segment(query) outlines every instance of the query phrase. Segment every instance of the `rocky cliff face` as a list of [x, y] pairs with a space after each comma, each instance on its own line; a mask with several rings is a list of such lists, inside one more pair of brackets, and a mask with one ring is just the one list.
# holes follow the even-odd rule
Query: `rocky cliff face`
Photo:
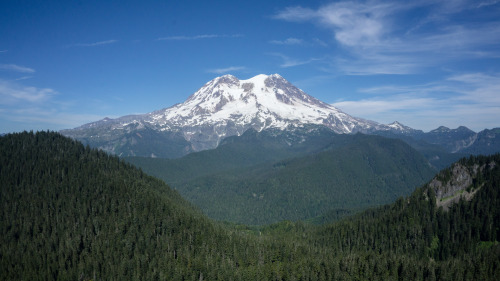
[[494, 162], [480, 166], [476, 164], [469, 167], [459, 162], [456, 163], [450, 168], [441, 172], [427, 185], [433, 189], [436, 195], [436, 203], [437, 207], [442, 206], [445, 211], [453, 204], [456, 203], [461, 199], [470, 201], [478, 190], [481, 188], [481, 184], [477, 182], [486, 168], [490, 170], [497, 164]]

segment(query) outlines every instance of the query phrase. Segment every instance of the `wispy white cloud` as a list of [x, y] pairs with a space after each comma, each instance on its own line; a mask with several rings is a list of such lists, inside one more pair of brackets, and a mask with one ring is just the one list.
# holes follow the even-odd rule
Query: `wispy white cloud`
[[228, 34], [203, 34], [201, 35], [187, 36], [183, 35], [177, 36], [173, 36], [157, 38], [157, 40], [162, 41], [166, 40], [173, 41], [180, 41], [199, 40], [203, 39], [224, 38], [236, 38], [244, 36], [240, 34], [226, 35]]
[[49, 88], [41, 88], [24, 85], [18, 82], [8, 81], [0, 79], [0, 120], [0, 132], [9, 132], [23, 130], [37, 130], [73, 128], [79, 125], [104, 118], [103, 116], [84, 113], [80, 113], [76, 109], [82, 104], [74, 101], [63, 101], [62, 95], [53, 89]]
[[211, 73], [220, 74], [225, 74], [238, 71], [245, 70], [246, 68], [242, 66], [232, 66], [224, 68], [212, 69], [208, 70], [207, 72]]
[[[454, 90], [462, 95], [457, 98], [464, 101], [485, 105], [485, 107], [493, 106], [500, 107], [500, 74], [491, 75], [482, 73], [469, 73], [454, 76], [449, 78], [448, 81], [456, 82], [459, 86]], [[496, 118], [500, 119], [500, 112]]]
[[117, 40], [111, 39], [113, 40], [108, 40], [95, 42], [89, 43], [78, 43], [70, 45], [68, 46], [70, 47], [74, 46], [75, 47], [93, 47], [107, 45], [112, 44], [118, 42], [118, 40]]
[[331, 60], [331, 64], [335, 70], [339, 70], [343, 73], [350, 75], [363, 75], [386, 74], [409, 74], [416, 73], [425, 63], [411, 57], [379, 54], [374, 54], [370, 56], [369, 54], [361, 54], [358, 56], [345, 58], [336, 57]]
[[[48, 130], [73, 128], [79, 126], [79, 125], [102, 119], [107, 116], [88, 114], [84, 114], [65, 112], [57, 108], [42, 106], [27, 106], [29, 107], [15, 108], [0, 110], [0, 117], [4, 120], [9, 120], [13, 124], [15, 124], [14, 130], [21, 130], [18, 128], [25, 128], [28, 130]], [[0, 132], [11, 132], [13, 131], [12, 127], [7, 124], [0, 125]]]
[[20, 77], [14, 80], [18, 81], [25, 80], [32, 78], [34, 76], [24, 76]]
[[[499, 126], [500, 98], [498, 94], [500, 90], [500, 74], [469, 73], [450, 77], [444, 81], [412, 86], [396, 86], [392, 85], [361, 89], [358, 92], [369, 95], [357, 100], [340, 100], [333, 103], [333, 105], [353, 115], [385, 123], [389, 123], [396, 120], [417, 129], [430, 130], [440, 125], [451, 127], [457, 127], [463, 124], [475, 130], [480, 130]], [[436, 120], [442, 123], [436, 125]]]
[[22, 85], [14, 83], [8, 81], [0, 80], [0, 104], [2, 105], [23, 104], [27, 102], [30, 103], [38, 103], [46, 101], [58, 93], [52, 89], [48, 88], [40, 88]]
[[273, 18], [278, 19], [289, 21], [299, 22], [303, 22], [311, 20], [316, 18], [318, 13], [314, 10], [309, 8], [305, 8], [298, 6], [294, 6], [296, 7], [288, 7], [274, 15]]
[[354, 2], [337, 2], [322, 7], [316, 10], [299, 7], [289, 7], [275, 15], [274, 18], [289, 21], [301, 22], [304, 21], [313, 21], [333, 30], [336, 40], [343, 44], [348, 46], [377, 44], [381, 37], [386, 31], [386, 25], [384, 21], [385, 16], [393, 10], [395, 10], [395, 6], [382, 3], [372, 2], [368, 3]]
[[270, 55], [281, 58], [282, 60], [282, 64], [281, 62], [280, 67], [285, 68], [293, 67], [307, 64], [312, 63], [312, 62], [321, 60], [322, 59], [312, 58], [304, 60], [292, 58], [283, 54], [279, 53], [268, 53], [268, 55]]
[[28, 67], [16, 65], [17, 64], [0, 64], [0, 69], [8, 71], [12, 71], [24, 73], [33, 73], [36, 71], [33, 69]]
[[489, 1], [483, 1], [478, 4], [477, 5], [478, 8], [481, 8], [490, 6], [495, 5], [500, 3], [500, 1], [498, 0], [491, 0]]
[[[335, 2], [315, 9], [300, 7], [289, 7], [274, 15], [275, 19], [293, 22], [311, 22], [327, 30], [331, 31], [335, 40], [343, 48], [344, 53], [335, 52], [332, 66], [348, 74], [403, 74], [414, 73], [428, 67], [439, 65], [446, 61], [468, 58], [475, 58], [500, 57], [500, 22], [496, 19], [475, 21], [472, 25], [449, 19], [459, 13], [472, 12], [479, 7], [475, 1], [376, 1], [349, 1]], [[486, 5], [495, 5], [494, 1], [483, 2], [482, 8]], [[407, 21], [406, 14], [413, 16], [413, 21]], [[415, 17], [415, 10], [419, 8], [419, 16]]]
[[295, 38], [288, 38], [284, 40], [274, 40], [268, 41], [272, 44], [281, 45], [299, 45], [304, 43], [305, 42], [301, 39]]
[[270, 40], [269, 43], [274, 45], [291, 46], [302, 46], [313, 47], [315, 46], [326, 47], [329, 45], [317, 37], [309, 40], [306, 40], [298, 38], [291, 37], [283, 40]]
[[313, 40], [313, 44], [324, 47], [327, 47], [328, 45], [327, 43], [322, 40], [318, 38], [314, 38]]

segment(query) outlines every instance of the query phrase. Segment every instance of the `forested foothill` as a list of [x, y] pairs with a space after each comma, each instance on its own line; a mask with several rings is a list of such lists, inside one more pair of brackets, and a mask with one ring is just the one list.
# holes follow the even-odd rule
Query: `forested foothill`
[[400, 140], [371, 135], [357, 134], [336, 134], [327, 128], [309, 127], [310, 131], [267, 131], [257, 132], [250, 129], [241, 136], [229, 137], [215, 149], [192, 153], [182, 158], [174, 159], [135, 157], [125, 159], [149, 174], [162, 179], [211, 218], [218, 220], [254, 225], [260, 225], [278, 222], [284, 220], [300, 220], [323, 221], [327, 218], [339, 218], [366, 208], [393, 202], [400, 196], [407, 196], [417, 187], [428, 181], [437, 172], [429, 163], [423, 155], [406, 143]]
[[[458, 179], [453, 166], [440, 172], [432, 181], [418, 188], [409, 197], [401, 197], [391, 204], [371, 209], [333, 223], [321, 225], [287, 221], [259, 227], [217, 222], [209, 219], [163, 182], [144, 173], [121, 159], [52, 132], [26, 132], [0, 136], [0, 280], [500, 280], [500, 155], [463, 157], [458, 163], [471, 179], [471, 185], [444, 195], [440, 187], [451, 187]], [[456, 202], [444, 208], [438, 204], [450, 196], [459, 198]]]

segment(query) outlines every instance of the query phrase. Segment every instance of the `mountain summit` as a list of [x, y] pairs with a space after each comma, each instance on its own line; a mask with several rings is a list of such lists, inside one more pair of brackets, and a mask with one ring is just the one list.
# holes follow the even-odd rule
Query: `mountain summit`
[[138, 152], [131, 148], [142, 142], [146, 135], [160, 147], [173, 142], [182, 151], [180, 156], [187, 153], [216, 147], [222, 139], [228, 136], [239, 135], [251, 128], [257, 131], [270, 128], [274, 128], [282, 130], [303, 127], [310, 124], [326, 126], [337, 133], [372, 132], [378, 130], [397, 130], [397, 128], [350, 116], [340, 110], [305, 93], [278, 74], [268, 75], [261, 74], [247, 80], [241, 80], [231, 75], [225, 75], [211, 80], [193, 94], [183, 103], [146, 114], [125, 116], [115, 119], [106, 118], [71, 130], [61, 131], [66, 135], [117, 154], [130, 155], [164, 156], [150, 149]]
[[213, 127], [221, 136], [239, 134], [251, 127], [258, 131], [268, 128], [275, 128], [284, 129], [290, 127], [298, 127], [307, 124], [319, 124], [327, 126], [337, 133], [347, 133], [368, 130], [377, 125], [377, 123], [351, 117], [338, 109], [307, 94], [293, 85], [278, 74], [268, 75], [261, 74], [247, 80], [241, 80], [231, 75], [219, 77], [207, 83], [183, 103], [158, 111], [149, 114], [150, 120], [158, 125], [163, 129], [192, 128], [186, 131], [191, 134], [196, 133], [206, 126]]

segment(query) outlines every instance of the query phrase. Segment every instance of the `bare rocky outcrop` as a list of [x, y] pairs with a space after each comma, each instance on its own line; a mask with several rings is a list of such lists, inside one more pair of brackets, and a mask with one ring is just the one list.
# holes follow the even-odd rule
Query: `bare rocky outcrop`
[[429, 184], [429, 188], [433, 189], [436, 195], [436, 207], [443, 207], [444, 210], [448, 210], [451, 205], [458, 202], [461, 198], [470, 202], [476, 193], [482, 186], [475, 186], [474, 181], [478, 176], [478, 174], [483, 172], [484, 169], [492, 169], [497, 163], [492, 162], [489, 164], [480, 166], [476, 164], [472, 167], [468, 167], [460, 163], [455, 163], [449, 170], [439, 173]]

